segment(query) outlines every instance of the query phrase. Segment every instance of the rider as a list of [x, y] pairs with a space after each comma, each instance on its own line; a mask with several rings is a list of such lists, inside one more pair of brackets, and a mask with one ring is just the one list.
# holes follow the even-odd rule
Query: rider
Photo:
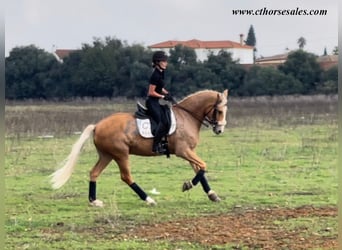
[[164, 79], [164, 73], [167, 67], [168, 63], [167, 61], [168, 57], [164, 51], [157, 51], [153, 53], [152, 60], [152, 65], [154, 69], [152, 74], [150, 78], [148, 92], [146, 102], [146, 106], [149, 111], [149, 113], [157, 124], [158, 124], [154, 135], [152, 151], [156, 153], [162, 153], [163, 149], [162, 150], [161, 140], [163, 136], [161, 133], [163, 129], [161, 113], [161, 106], [158, 99], [170, 100], [170, 96], [168, 91], [164, 88], [165, 84]]

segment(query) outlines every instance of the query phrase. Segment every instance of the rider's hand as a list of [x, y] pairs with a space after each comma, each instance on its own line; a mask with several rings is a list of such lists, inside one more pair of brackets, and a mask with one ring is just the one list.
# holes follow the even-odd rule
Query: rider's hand
[[176, 101], [170, 93], [169, 93], [165, 95], [164, 100], [169, 101], [174, 104], [178, 103]]
[[173, 98], [169, 93], [164, 96], [164, 100], [169, 101], [171, 101]]

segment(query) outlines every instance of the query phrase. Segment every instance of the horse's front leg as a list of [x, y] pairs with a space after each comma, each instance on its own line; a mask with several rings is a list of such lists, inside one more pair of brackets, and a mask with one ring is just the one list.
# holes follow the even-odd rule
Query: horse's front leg
[[203, 189], [208, 196], [208, 198], [212, 201], [216, 202], [220, 201], [220, 199], [215, 192], [215, 191], [211, 190], [207, 179], [205, 175], [206, 165], [206, 163], [199, 158], [196, 154], [196, 153], [191, 150], [187, 150], [189, 151], [186, 151], [183, 157], [189, 161], [189, 162], [193, 168], [196, 174], [194, 178], [190, 181], [188, 181], [184, 182], [182, 190], [183, 192], [186, 191], [190, 190], [193, 186], [195, 186], [200, 182], [202, 186]]

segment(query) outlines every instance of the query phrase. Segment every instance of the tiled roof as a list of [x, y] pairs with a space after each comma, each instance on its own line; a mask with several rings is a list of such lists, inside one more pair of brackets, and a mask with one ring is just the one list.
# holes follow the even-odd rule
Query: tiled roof
[[[267, 57], [256, 59], [255, 63], [262, 67], [264, 66], [269, 67], [269, 66], [273, 67], [277, 67], [278, 65], [282, 64], [286, 61], [288, 56], [291, 52], [292, 51], [285, 53]], [[334, 66], [338, 65], [338, 55], [326, 55], [328, 56], [323, 56], [317, 57], [317, 61], [323, 70], [326, 70]]]
[[338, 62], [338, 55], [327, 55], [325, 56], [321, 56], [317, 58], [317, 61], [320, 62]]
[[290, 52], [287, 52], [287, 53], [275, 55], [274, 56], [264, 57], [256, 59], [256, 62], [272, 61], [286, 60]]
[[64, 59], [65, 57], [69, 56], [70, 53], [77, 51], [78, 50], [68, 49], [57, 49], [55, 52], [55, 53], [60, 59]]
[[335, 66], [338, 66], [338, 55], [328, 55], [324, 56], [321, 56], [317, 58], [317, 61], [320, 65], [323, 70], [327, 70]]
[[253, 47], [251, 46], [245, 45], [241, 45], [240, 43], [227, 40], [217, 41], [203, 41], [195, 39], [190, 40], [186, 41], [181, 41], [171, 40], [155, 44], [148, 46], [151, 48], [172, 48], [176, 46], [177, 45], [181, 45], [195, 49], [199, 48], [212, 49], [232, 48], [236, 48], [253, 49]]

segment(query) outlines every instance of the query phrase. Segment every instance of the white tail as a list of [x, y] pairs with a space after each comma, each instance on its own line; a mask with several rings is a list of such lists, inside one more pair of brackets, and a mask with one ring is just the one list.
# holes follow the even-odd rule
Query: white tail
[[68, 156], [64, 161], [65, 163], [63, 167], [57, 170], [51, 175], [50, 174], [52, 187], [55, 189], [57, 189], [63, 186], [68, 180], [70, 178], [77, 161], [79, 155], [82, 148], [84, 144], [91, 135], [92, 135], [95, 128], [95, 125], [92, 124], [87, 126], [76, 143], [73, 146], [71, 152]]

